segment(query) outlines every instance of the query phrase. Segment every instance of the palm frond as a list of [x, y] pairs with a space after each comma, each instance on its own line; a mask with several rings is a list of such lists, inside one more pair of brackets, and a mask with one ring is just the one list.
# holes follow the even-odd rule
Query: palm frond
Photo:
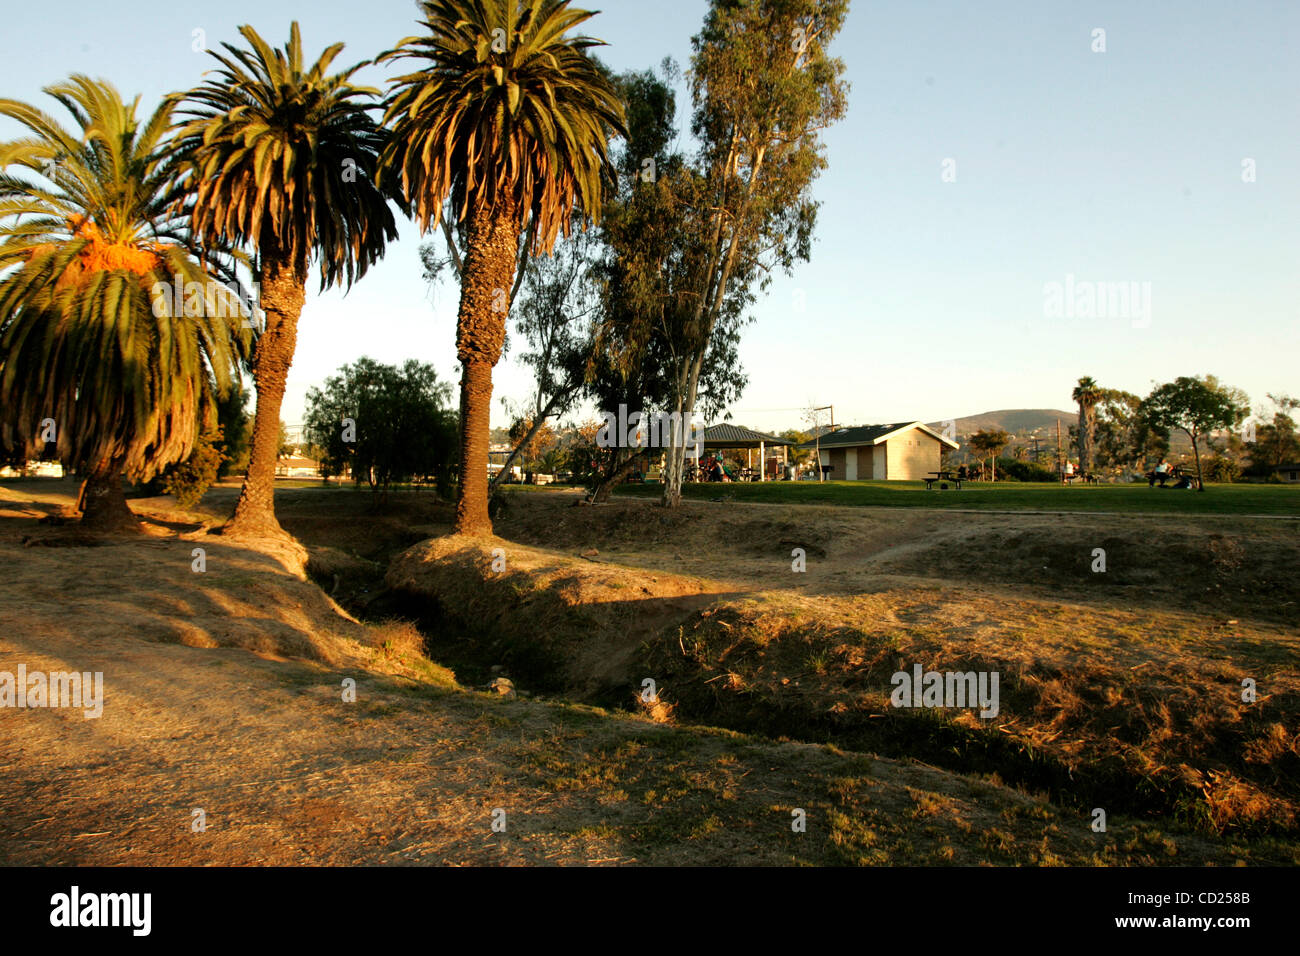
[[[200, 402], [206, 394], [231, 388], [253, 343], [237, 309], [217, 309], [222, 287], [235, 276], [235, 260], [218, 249], [199, 249], [187, 227], [186, 203], [170, 186], [172, 100], [165, 100], [142, 124], [137, 118], [138, 100], [127, 103], [110, 84], [78, 75], [45, 90], [71, 114], [74, 125], [66, 128], [37, 107], [0, 99], [0, 112], [24, 126], [31, 135], [0, 145], [0, 441], [4, 447], [31, 457], [43, 449], [41, 422], [54, 419], [59, 456], [78, 469], [109, 463], [140, 480], [189, 454], [197, 437]], [[154, 295], [159, 286], [169, 287], [179, 279], [209, 292], [202, 309], [175, 309], [176, 297]]]
[[200, 238], [285, 257], [304, 278], [313, 258], [319, 262], [322, 288], [341, 282], [351, 286], [382, 254], [386, 243], [398, 237], [392, 208], [376, 183], [382, 132], [370, 112], [379, 109], [378, 91], [351, 83], [351, 77], [364, 63], [330, 74], [330, 66], [344, 45], [333, 44], [306, 68], [297, 22], [284, 49], [274, 49], [249, 25], [239, 28], [248, 48], [223, 43], [224, 52], [209, 51], [220, 66], [205, 83], [186, 94], [179, 115], [186, 119], [178, 137], [177, 177], [194, 198], [191, 221]]
[[382, 62], [414, 60], [419, 69], [395, 78], [385, 105], [385, 123], [392, 132], [382, 154], [382, 169], [409, 202], [422, 231], [437, 227], [448, 195], [458, 219], [466, 218], [471, 204], [493, 211], [500, 201], [533, 223], [534, 250], [550, 251], [559, 233], [569, 234], [574, 208], [591, 220], [599, 217], [603, 178], [613, 173], [607, 142], [612, 135], [626, 135], [623, 106], [614, 87], [586, 51], [602, 42], [568, 33], [595, 14], [570, 8], [567, 0], [427, 0], [422, 4], [426, 34], [407, 38], [379, 58]]

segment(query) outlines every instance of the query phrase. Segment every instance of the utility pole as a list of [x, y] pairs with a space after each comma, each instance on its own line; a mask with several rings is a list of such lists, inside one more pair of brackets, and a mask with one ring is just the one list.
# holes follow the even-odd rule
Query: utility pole
[[1060, 421], [1059, 417], [1056, 421], [1056, 469], [1058, 473], [1058, 481], [1063, 473], [1061, 454], [1061, 436]]
[[[815, 444], [816, 464], [818, 471], [818, 481], [824, 481], [824, 473], [820, 458], [820, 430], [815, 437]], [[820, 427], [816, 423], [816, 413], [822, 410], [830, 410], [830, 432], [835, 431], [833, 411], [833, 405], [812, 408], [814, 415], [814, 425], [815, 429]]]

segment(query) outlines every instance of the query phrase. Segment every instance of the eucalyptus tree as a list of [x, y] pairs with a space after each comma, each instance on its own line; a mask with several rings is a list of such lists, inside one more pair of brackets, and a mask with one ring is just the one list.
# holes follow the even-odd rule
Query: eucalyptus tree
[[[843, 63], [826, 52], [847, 16], [848, 0], [711, 0], [702, 31], [694, 37], [690, 84], [693, 101], [692, 133], [702, 146], [695, 162], [697, 183], [693, 196], [683, 190], [683, 203], [693, 221], [689, 268], [694, 277], [689, 309], [679, 324], [673, 378], [674, 410], [686, 418], [694, 413], [716, 326], [737, 312], [736, 295], [765, 287], [776, 269], [790, 273], [797, 262], [809, 260], [818, 205], [810, 190], [827, 163], [819, 134], [845, 114], [847, 91]], [[669, 453], [662, 500], [667, 507], [679, 504], [685, 445]]]

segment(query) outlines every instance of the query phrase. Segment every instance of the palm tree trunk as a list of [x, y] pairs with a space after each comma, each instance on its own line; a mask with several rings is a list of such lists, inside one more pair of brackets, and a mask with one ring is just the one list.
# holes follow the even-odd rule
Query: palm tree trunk
[[1085, 474], [1092, 471], [1094, 418], [1093, 406], [1083, 401], [1079, 401], [1078, 433], [1079, 465], [1080, 472]]
[[142, 529], [139, 520], [127, 504], [122, 487], [120, 466], [116, 463], [102, 463], [94, 468], [83, 483], [79, 496], [79, 505], [82, 511], [80, 525], [87, 530], [109, 533], [140, 533]]
[[490, 406], [492, 391], [492, 364], [477, 358], [462, 360], [461, 398], [461, 472], [457, 498], [456, 531], [463, 534], [491, 534], [492, 527], [488, 512], [488, 458], [490, 431]]
[[457, 503], [456, 533], [472, 535], [491, 535], [492, 527], [488, 512], [488, 456], [493, 369], [502, 352], [521, 231], [515, 204], [502, 196], [493, 210], [479, 203], [471, 211], [463, 269], [457, 332], [457, 351], [462, 370], [460, 390], [461, 461]]
[[261, 277], [261, 297], [266, 326], [259, 338], [253, 357], [253, 374], [257, 398], [248, 470], [232, 520], [222, 529], [225, 534], [249, 537], [274, 537], [286, 535], [275, 517], [274, 508], [275, 467], [278, 458], [280, 413], [288, 374], [296, 347], [296, 330], [305, 298], [305, 274], [296, 269], [264, 242]]
[[1084, 403], [1081, 399], [1078, 403], [1077, 436], [1076, 440], [1079, 462], [1079, 469], [1082, 473], [1085, 469], [1085, 463], [1087, 456], [1086, 411]]

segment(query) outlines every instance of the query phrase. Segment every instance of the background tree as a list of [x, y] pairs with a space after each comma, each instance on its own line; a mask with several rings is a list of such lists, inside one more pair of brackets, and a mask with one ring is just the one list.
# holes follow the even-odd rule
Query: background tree
[[798, 446], [814, 437], [811, 432], [795, 429], [787, 429], [776, 436], [794, 443], [785, 449], [788, 462], [792, 467], [797, 469], [805, 463], [811, 460], [812, 451], [808, 449], [803, 449]]
[[[46, 449], [47, 424], [53, 426], [59, 459], [85, 479], [78, 499], [84, 525], [105, 530], [140, 530], [121, 489], [122, 475], [143, 481], [189, 456], [197, 441], [203, 397], [237, 387], [238, 365], [252, 339], [241, 329], [239, 301], [220, 284], [233, 278], [230, 262], [217, 249], [201, 251], [192, 240], [186, 206], [169, 187], [173, 144], [168, 137], [175, 102], [166, 99], [144, 122], [137, 118], [138, 99], [127, 104], [110, 84], [78, 75], [45, 90], [74, 117], [71, 130], [36, 107], [0, 99], [0, 113], [24, 125], [30, 136], [0, 145], [0, 350], [0, 445], [29, 457]], [[180, 309], [171, 290], [178, 274], [186, 285]]]
[[511, 431], [511, 438], [518, 443], [518, 456], [526, 470], [534, 470], [542, 464], [542, 459], [557, 448], [559, 440], [553, 428], [544, 422], [539, 426], [529, 419], [518, 419]]
[[586, 421], [575, 429], [576, 433], [574, 440], [568, 449], [567, 464], [572, 473], [575, 482], [592, 489], [601, 481], [609, 467], [608, 461], [612, 456], [612, 449], [600, 447], [595, 440], [603, 424], [599, 421]]
[[318, 261], [322, 289], [338, 284], [350, 286], [381, 256], [386, 242], [398, 237], [393, 212], [374, 182], [382, 136], [370, 113], [377, 104], [378, 92], [352, 84], [351, 78], [364, 62], [334, 74], [329, 68], [345, 44], [333, 44], [309, 67], [304, 58], [297, 21], [283, 50], [272, 50], [251, 26], [239, 27], [249, 50], [222, 43], [226, 53], [208, 51], [221, 65], [214, 78], [187, 94], [189, 120], [181, 130], [182, 186], [194, 193], [193, 224], [201, 237], [255, 250], [264, 326], [251, 361], [257, 400], [248, 473], [226, 533], [253, 536], [284, 536], [275, 516], [273, 499], [280, 413], [287, 375], [293, 359], [310, 262]]
[[489, 533], [487, 459], [493, 369], [501, 355], [521, 235], [530, 230], [532, 252], [550, 251], [560, 230], [569, 232], [574, 211], [586, 218], [599, 216], [604, 175], [609, 172], [607, 138], [623, 131], [623, 110], [612, 86], [585, 52], [601, 41], [568, 33], [594, 14], [569, 8], [567, 0], [427, 0], [423, 4], [425, 35], [407, 38], [380, 59], [421, 61], [423, 69], [395, 78], [385, 118], [392, 132], [383, 156], [387, 174], [409, 202], [422, 233], [440, 224], [445, 200], [451, 199], [457, 220], [466, 223], [465, 252], [460, 264], [461, 291], [456, 346], [461, 367], [461, 468], [456, 525], [458, 533]]
[[296, 454], [297, 449], [291, 439], [289, 429], [286, 423], [280, 419], [277, 435], [277, 459]]
[[365, 480], [374, 493], [386, 495], [392, 484], [413, 480], [434, 480], [442, 494], [449, 490], [456, 449], [456, 420], [448, 407], [452, 386], [439, 380], [433, 367], [411, 359], [399, 368], [363, 357], [327, 379], [323, 388], [309, 388], [304, 433], [308, 442], [320, 449], [322, 465], [327, 474], [340, 474], [348, 468], [357, 484]]
[[1005, 431], [999, 430], [984, 429], [976, 432], [969, 438], [969, 445], [983, 456], [990, 463], [992, 480], [996, 482], [996, 460], [1009, 441], [1009, 437]]
[[[585, 396], [602, 412], [616, 413], [621, 404], [631, 413], [654, 414], [672, 409], [674, 370], [681, 362], [681, 331], [692, 309], [695, 280], [691, 271], [692, 218], [684, 213], [678, 197], [684, 181], [688, 189], [694, 176], [682, 154], [673, 150], [675, 99], [670, 85], [678, 70], [668, 59], [657, 73], [649, 70], [622, 74], [616, 82], [627, 109], [627, 135], [614, 155], [618, 187], [609, 193], [601, 228], [602, 258], [595, 271], [600, 293], [593, 351], [587, 370]], [[738, 330], [748, 298], [738, 293], [729, 299], [729, 312], [715, 327], [701, 371], [696, 412], [705, 422], [715, 416], [743, 389], [746, 381], [738, 359]], [[602, 501], [631, 471], [645, 469], [663, 452], [619, 446], [598, 457], [605, 470], [592, 484], [592, 501]]]
[[[684, 416], [694, 413], [701, 379], [719, 322], [738, 322], [743, 307], [736, 299], [749, 294], [751, 287], [765, 288], [775, 268], [790, 273], [796, 262], [809, 260], [817, 206], [811, 195], [811, 184], [826, 164], [819, 133], [843, 115], [847, 104], [842, 62], [827, 55], [826, 48], [843, 25], [848, 0], [712, 0], [702, 30], [694, 39], [690, 83], [693, 101], [692, 132], [701, 145], [693, 174], [676, 179], [675, 197], [690, 220], [681, 268], [690, 279], [688, 308], [675, 310], [672, 408]], [[668, 507], [679, 504], [685, 443], [668, 454], [662, 502]]]
[[581, 396], [595, 344], [597, 293], [592, 272], [598, 247], [596, 230], [580, 230], [559, 241], [552, 255], [532, 259], [523, 270], [522, 296], [514, 307], [516, 329], [528, 348], [519, 357], [522, 364], [533, 370], [534, 390], [526, 417], [527, 427], [520, 431], [512, 428], [511, 439], [515, 446], [490, 484], [493, 489], [504, 479], [516, 457], [535, 441], [535, 434], [571, 409]]
[[[1138, 396], [1119, 389], [1102, 389], [1100, 399], [1095, 408], [1095, 434], [1094, 453], [1095, 463], [1101, 467], [1120, 468], [1133, 466], [1145, 460], [1146, 451], [1145, 444], [1148, 433], [1140, 413], [1142, 399]], [[1156, 454], [1164, 453], [1167, 449], [1154, 449]]]
[[[1268, 477], [1280, 466], [1300, 461], [1300, 438], [1293, 413], [1300, 405], [1300, 400], [1284, 394], [1276, 396], [1270, 393], [1267, 397], [1272, 405], [1272, 418], [1256, 427], [1255, 441], [1246, 444], [1251, 460], [1250, 475], [1257, 477]], [[1261, 418], [1267, 418], [1267, 411], [1261, 407], [1259, 414]]]
[[222, 434], [220, 427], [215, 424], [215, 416], [209, 416], [209, 424], [200, 434], [199, 439], [190, 455], [184, 460], [167, 468], [160, 478], [162, 493], [173, 495], [180, 508], [188, 510], [197, 506], [206, 492], [216, 480], [224, 457], [221, 450]]
[[[1198, 476], [1201, 474], [1200, 442], [1213, 430], [1225, 428], [1234, 428], [1242, 422], [1248, 412], [1248, 398], [1239, 390], [1221, 385], [1214, 376], [1192, 377], [1184, 376], [1154, 389], [1143, 402], [1142, 416], [1154, 431], [1166, 436], [1173, 428], [1183, 431], [1191, 441]], [[1197, 477], [1198, 490], [1204, 491], [1203, 478]]]
[[1077, 442], [1080, 471], [1084, 474], [1091, 473], [1094, 467], [1093, 449], [1096, 420], [1095, 406], [1104, 398], [1104, 391], [1089, 375], [1080, 378], [1071, 395], [1078, 406], [1078, 419]]

